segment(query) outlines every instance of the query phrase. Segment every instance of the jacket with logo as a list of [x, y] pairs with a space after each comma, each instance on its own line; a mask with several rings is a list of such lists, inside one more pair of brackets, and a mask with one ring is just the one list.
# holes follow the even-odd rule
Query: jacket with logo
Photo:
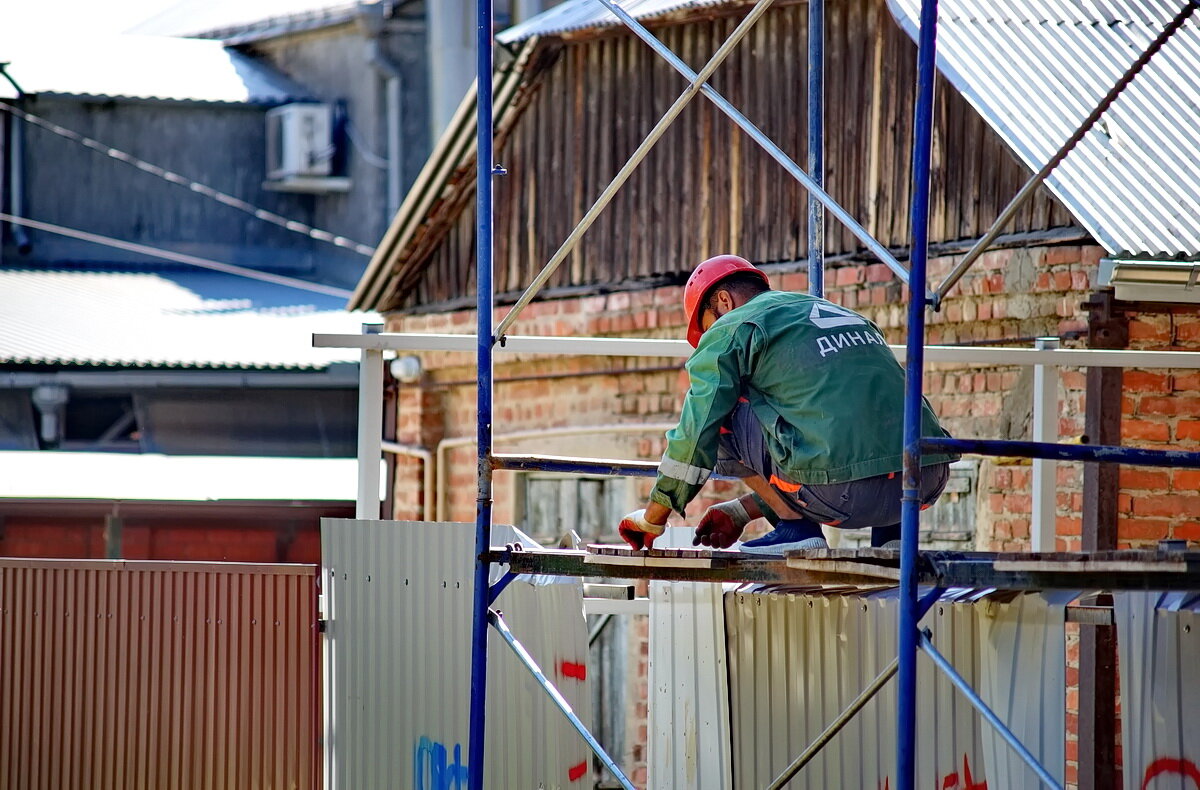
[[[668, 443], [650, 499], [681, 513], [709, 477], [716, 463], [720, 428], [742, 397], [746, 399], [764, 430], [766, 447], [776, 467], [793, 482], [806, 485], [839, 483], [902, 470], [904, 372], [876, 326], [865, 317], [820, 298], [801, 293], [768, 291], [720, 317], [703, 335], [686, 366], [690, 382], [678, 425], [667, 433]], [[947, 436], [927, 402], [922, 403], [922, 436]], [[956, 455], [922, 454], [923, 466], [954, 460]]]

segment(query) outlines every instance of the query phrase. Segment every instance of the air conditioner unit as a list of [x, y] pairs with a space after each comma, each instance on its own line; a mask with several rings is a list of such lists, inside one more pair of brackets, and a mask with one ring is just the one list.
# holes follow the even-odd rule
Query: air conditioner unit
[[332, 141], [332, 113], [329, 105], [313, 103], [292, 103], [267, 110], [266, 116], [267, 152], [267, 179], [277, 181], [299, 178], [328, 177], [331, 173], [331, 163], [334, 151]]

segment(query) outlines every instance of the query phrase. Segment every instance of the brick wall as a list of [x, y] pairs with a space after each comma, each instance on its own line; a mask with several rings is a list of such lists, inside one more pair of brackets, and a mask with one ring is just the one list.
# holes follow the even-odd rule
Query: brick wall
[[[273, 563], [277, 562], [318, 563], [320, 559], [319, 522], [322, 517], [346, 518], [355, 515], [352, 502], [283, 509], [273, 504], [259, 508], [242, 504], [233, 509], [211, 504], [121, 502], [121, 558], [125, 559]], [[0, 556], [76, 559], [106, 558], [105, 516], [113, 509], [111, 503], [49, 503], [25, 504], [11, 501], [0, 504]]]

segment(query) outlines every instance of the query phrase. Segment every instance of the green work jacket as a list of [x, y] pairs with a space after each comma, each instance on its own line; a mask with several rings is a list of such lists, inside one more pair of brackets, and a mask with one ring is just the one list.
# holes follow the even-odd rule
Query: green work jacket
[[[721, 426], [743, 397], [747, 399], [765, 433], [765, 445], [777, 469], [793, 483], [809, 485], [839, 483], [902, 470], [904, 371], [874, 324], [856, 313], [820, 298], [801, 293], [769, 291], [722, 316], [705, 332], [686, 366], [691, 381], [678, 425], [667, 433], [668, 443], [650, 499], [681, 513], [715, 469]], [[927, 402], [923, 401], [922, 436], [947, 436]], [[956, 455], [924, 454], [923, 466], [954, 460]]]

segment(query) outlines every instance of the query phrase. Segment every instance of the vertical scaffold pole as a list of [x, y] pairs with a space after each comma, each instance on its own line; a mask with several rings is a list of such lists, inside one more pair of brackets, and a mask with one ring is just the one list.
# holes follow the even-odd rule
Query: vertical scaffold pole
[[[825, 31], [824, 14], [825, 0], [810, 0], [808, 18], [808, 156], [807, 161], [809, 174], [817, 186], [824, 188], [824, 45]], [[809, 256], [808, 267], [810, 295], [824, 297], [824, 221], [825, 207], [810, 191], [808, 195], [808, 212], [807, 235]]]
[[483, 790], [489, 583], [489, 563], [482, 558], [490, 546], [492, 494], [491, 446], [492, 430], [493, 269], [492, 185], [493, 163], [492, 50], [492, 0], [477, 0], [477, 218], [477, 416], [478, 476], [472, 635], [469, 742], [468, 747], [468, 785], [471, 790]]
[[897, 790], [914, 790], [916, 769], [916, 680], [918, 609], [916, 569], [921, 498], [920, 486], [922, 390], [927, 268], [927, 248], [937, 12], [937, 0], [922, 0], [918, 57], [918, 78], [913, 141], [913, 188], [911, 210], [912, 239], [909, 286], [909, 317], [907, 335], [907, 368], [904, 410], [904, 462], [898, 659]]

